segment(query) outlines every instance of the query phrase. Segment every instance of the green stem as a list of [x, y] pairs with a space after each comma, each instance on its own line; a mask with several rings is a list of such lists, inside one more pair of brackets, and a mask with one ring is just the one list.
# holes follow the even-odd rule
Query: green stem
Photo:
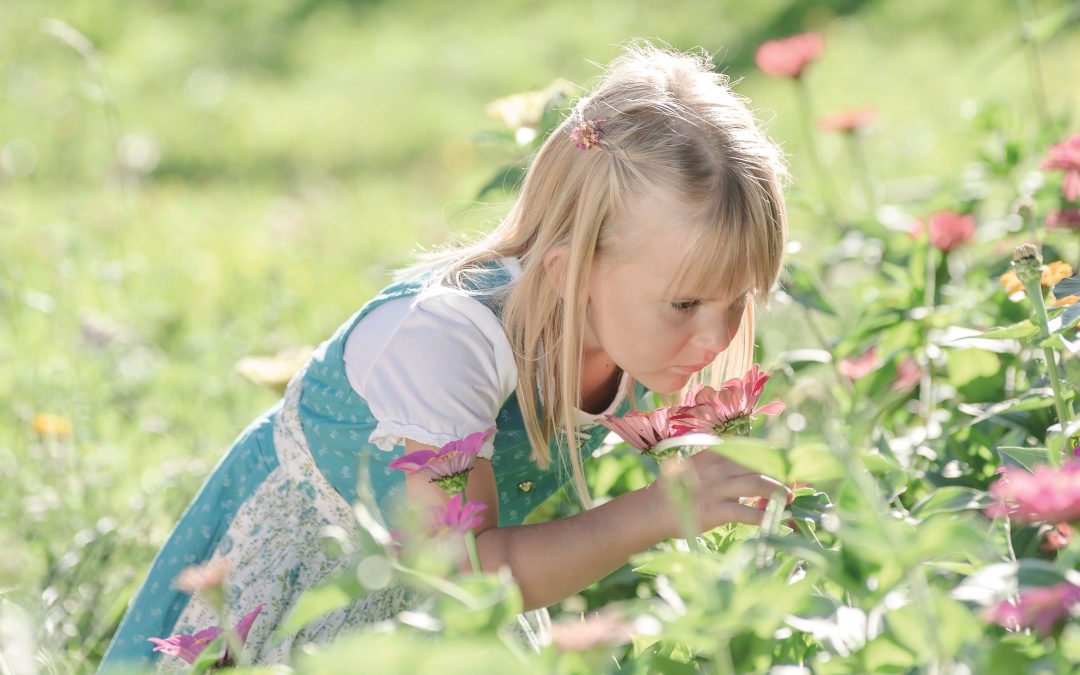
[[475, 574], [480, 575], [482, 573], [476, 540], [474, 532], [470, 529], [465, 534], [465, 538], [466, 546], [472, 568]]
[[[475, 534], [472, 529], [466, 531], [464, 536], [467, 550], [473, 572], [478, 575], [482, 574], [482, 570], [479, 557]], [[464, 488], [461, 492], [462, 509], [468, 500]]]
[[813, 115], [813, 110], [807, 86], [802, 78], [796, 78], [795, 82], [800, 108], [800, 118], [809, 156], [815, 172], [815, 177], [821, 191], [822, 201], [829, 221], [836, 222], [837, 218], [832, 185], [826, 172], [817, 147], [812, 125]]
[[845, 134], [846, 142], [854, 169], [859, 179], [866, 203], [868, 214], [872, 217], [876, 214], [878, 206], [876, 196], [871, 179], [864, 149], [858, 132], [854, 131]]
[[[1062, 376], [1058, 367], [1054, 350], [1048, 345], [1043, 345], [1042, 350], [1054, 398], [1055, 411], [1063, 432], [1072, 418], [1071, 404], [1066, 403], [1064, 397]], [[1027, 281], [1023, 280], [1026, 293], [1034, 308], [1035, 318], [1040, 330], [1039, 341], [1044, 342], [1050, 338], [1049, 321], [1043, 298], [1041, 285], [1036, 281]], [[1061, 453], [1050, 453], [1051, 466], [1055, 468], [1059, 467], [1061, 463]]]
[[[889, 548], [897, 558], [902, 560], [907, 547], [898, 540], [881, 514], [889, 512], [888, 504], [881, 494], [877, 484], [869, 477], [869, 473], [852, 451], [843, 437], [836, 433], [830, 426], [826, 425], [825, 429], [829, 443], [841, 459], [845, 472], [857, 487], [859, 492], [870, 504], [869, 512], [873, 513], [885, 541]], [[933, 607], [929, 593], [929, 588], [921, 571], [913, 567], [905, 571], [905, 577], [911, 585], [914, 600], [925, 620], [924, 627], [928, 643], [932, 646], [935, 658], [933, 672], [949, 672], [945, 647], [941, 642], [941, 625], [937, 614]]]
[[1036, 111], [1043, 127], [1049, 122], [1049, 118], [1041, 60], [1040, 46], [1037, 37], [1034, 33], [1035, 12], [1030, 0], [1018, 0], [1018, 7], [1021, 18], [1021, 36], [1028, 48], [1032, 90]]

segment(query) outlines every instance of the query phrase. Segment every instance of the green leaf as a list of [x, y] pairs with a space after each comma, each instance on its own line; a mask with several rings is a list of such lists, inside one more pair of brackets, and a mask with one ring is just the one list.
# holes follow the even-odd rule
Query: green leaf
[[[891, 634], [896, 638], [898, 643], [914, 653], [928, 658], [934, 651], [934, 642], [941, 644], [947, 654], [958, 654], [964, 645], [978, 639], [982, 632], [981, 623], [964, 605], [946, 596], [936, 589], [930, 589], [932, 600], [929, 608], [922, 607], [912, 599], [905, 605], [888, 613], [885, 618]], [[926, 614], [927, 608], [934, 613], [933, 621]]]
[[1024, 412], [1052, 407], [1054, 403], [1051, 389], [1047, 387], [1030, 391], [1022, 398], [1011, 399], [993, 404], [960, 404], [957, 409], [966, 414], [973, 415], [973, 419], [967, 425], [973, 426], [983, 421], [1012, 413]]
[[826, 298], [822, 286], [815, 276], [807, 270], [792, 263], [788, 263], [782, 287], [797, 303], [811, 309], [835, 316], [837, 313], [833, 306]]
[[1080, 275], [1076, 275], [1058, 282], [1053, 288], [1052, 291], [1056, 298], [1063, 298], [1069, 296], [1080, 296]]
[[1058, 316], [1053, 320], [1053, 333], [1063, 333], [1072, 329], [1080, 319], [1080, 301], [1069, 306]]
[[823, 492], [814, 492], [812, 495], [797, 495], [789, 506], [792, 518], [800, 522], [811, 521], [815, 527], [821, 527], [821, 521], [823, 514], [833, 511], [833, 505], [828, 495]]
[[995, 500], [985, 491], [959, 486], [946, 486], [938, 489], [913, 506], [910, 513], [917, 518], [925, 518], [933, 514], [971, 510], [980, 510], [992, 504]]
[[1030, 320], [1026, 319], [1006, 327], [996, 327], [975, 335], [968, 337], [983, 339], [1016, 339], [1020, 340], [1027, 339], [1039, 334], [1041, 329]]
[[1029, 472], [1033, 472], [1035, 467], [1040, 464], [1049, 464], [1049, 456], [1047, 448], [1036, 448], [1003, 446], [996, 449], [1004, 465], [1015, 466], [1025, 469]]
[[1062, 571], [1049, 561], [1026, 558], [1022, 558], [1014, 562], [1006, 562], [989, 565], [981, 569], [975, 574], [962, 581], [950, 594], [954, 599], [982, 606], [994, 604], [1013, 596], [1022, 588], [1042, 587], [1055, 585], [1067, 581], [1075, 583], [1080, 574], [1074, 571]]

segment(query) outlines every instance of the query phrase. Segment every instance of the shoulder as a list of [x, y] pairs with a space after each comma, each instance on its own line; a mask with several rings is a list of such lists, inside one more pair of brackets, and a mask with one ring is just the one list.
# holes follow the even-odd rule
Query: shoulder
[[512, 350], [501, 321], [485, 303], [462, 290], [443, 287], [432, 287], [417, 294], [387, 301], [372, 310], [358, 322], [346, 339], [343, 356], [350, 382], [363, 397], [372, 373], [388, 368], [409, 370], [412, 378], [421, 379], [434, 375], [452, 376], [466, 368], [474, 371], [467, 379], [475, 383], [480, 374], [506, 398], [516, 385], [517, 374]]

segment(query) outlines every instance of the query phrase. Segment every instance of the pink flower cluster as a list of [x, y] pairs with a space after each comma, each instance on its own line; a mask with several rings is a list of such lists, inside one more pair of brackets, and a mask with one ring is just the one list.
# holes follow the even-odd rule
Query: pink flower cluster
[[756, 414], [776, 415], [784, 411], [784, 403], [777, 401], [756, 408], [770, 374], [761, 371], [755, 364], [743, 377], [730, 379], [718, 389], [698, 384], [687, 392], [681, 405], [661, 408], [647, 412], [632, 412], [621, 418], [608, 416], [599, 422], [620, 436], [623, 440], [642, 453], [653, 455], [652, 449], [662, 441], [693, 432], [714, 433], [720, 435], [735, 433], [747, 434]]
[[[864, 353], [842, 359], [837, 363], [837, 368], [840, 373], [852, 381], [858, 380], [874, 372], [881, 366], [876, 347], [871, 347]], [[922, 377], [922, 372], [914, 358], [909, 356], [897, 364], [894, 380], [891, 386], [892, 391], [905, 391], [912, 388], [919, 383]]]
[[786, 38], [767, 41], [758, 48], [755, 54], [755, 62], [762, 71], [773, 77], [800, 78], [807, 66], [819, 58], [824, 48], [823, 36], [815, 32], [807, 32]]
[[1062, 186], [1062, 191], [1066, 199], [1073, 201], [1080, 199], [1080, 133], [1074, 133], [1066, 140], [1051, 146], [1046, 157], [1041, 164], [1042, 169], [1060, 170], [1066, 172]]
[[990, 517], [1007, 516], [1018, 522], [1045, 522], [1053, 524], [1080, 521], [1080, 461], [1070, 460], [1057, 469], [1044, 465], [1036, 466], [1033, 472], [1004, 466], [998, 471], [1004, 475], [990, 487], [990, 493], [999, 500], [985, 511]]
[[877, 109], [872, 106], [845, 110], [819, 118], [818, 123], [819, 128], [828, 131], [833, 131], [845, 133], [854, 133], [868, 126], [875, 121], [878, 115]]
[[488, 505], [477, 501], [465, 502], [461, 493], [452, 496], [445, 508], [435, 507], [430, 525], [430, 533], [434, 536], [450, 533], [454, 533], [463, 535], [482, 523], [482, 517], [478, 514], [486, 509]]
[[490, 427], [484, 431], [471, 434], [462, 439], [451, 441], [437, 450], [423, 449], [405, 455], [392, 461], [388, 467], [401, 470], [411, 475], [423, 471], [429, 472], [433, 476], [430, 482], [435, 482], [449, 494], [455, 494], [463, 491], [467, 482], [467, 476], [477, 455], [483, 447], [485, 443], [496, 431], [496, 427]]
[[[931, 215], [928, 222], [930, 242], [933, 246], [946, 253], [950, 252], [960, 246], [968, 244], [974, 241], [976, 229], [974, 217], [949, 211], [941, 211]], [[912, 236], [921, 237], [924, 231], [925, 227], [922, 221], [917, 221], [911, 231]]]
[[1042, 636], [1048, 636], [1057, 624], [1070, 615], [1070, 610], [1080, 602], [1080, 587], [1070, 582], [1063, 582], [1049, 586], [1029, 588], [1021, 591], [1017, 601], [1005, 601], [987, 608], [983, 615], [985, 620], [1012, 630], [1024, 628], [1033, 628]]
[[[149, 638], [148, 640], [156, 645], [153, 651], [180, 658], [190, 664], [194, 663], [205, 649], [222, 635], [224, 629], [214, 626], [191, 634], [182, 634], [163, 639], [159, 638]], [[264, 607], [262, 603], [240, 620], [233, 629], [239, 638], [241, 646], [246, 642], [249, 632], [255, 620]], [[215, 667], [224, 667], [232, 664], [235, 656], [226, 649], [224, 656], [215, 663]]]

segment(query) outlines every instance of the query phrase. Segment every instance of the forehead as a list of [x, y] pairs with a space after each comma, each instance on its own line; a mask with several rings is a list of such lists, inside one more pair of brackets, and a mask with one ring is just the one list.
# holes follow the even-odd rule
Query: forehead
[[609, 265], [642, 276], [649, 286], [670, 297], [729, 299], [754, 288], [754, 276], [746, 256], [740, 255], [744, 247], [731, 234], [732, 229], [719, 221], [716, 205], [708, 201], [690, 202], [660, 188], [649, 188], [634, 195], [627, 201], [624, 212], [611, 220], [606, 233], [605, 256]]

